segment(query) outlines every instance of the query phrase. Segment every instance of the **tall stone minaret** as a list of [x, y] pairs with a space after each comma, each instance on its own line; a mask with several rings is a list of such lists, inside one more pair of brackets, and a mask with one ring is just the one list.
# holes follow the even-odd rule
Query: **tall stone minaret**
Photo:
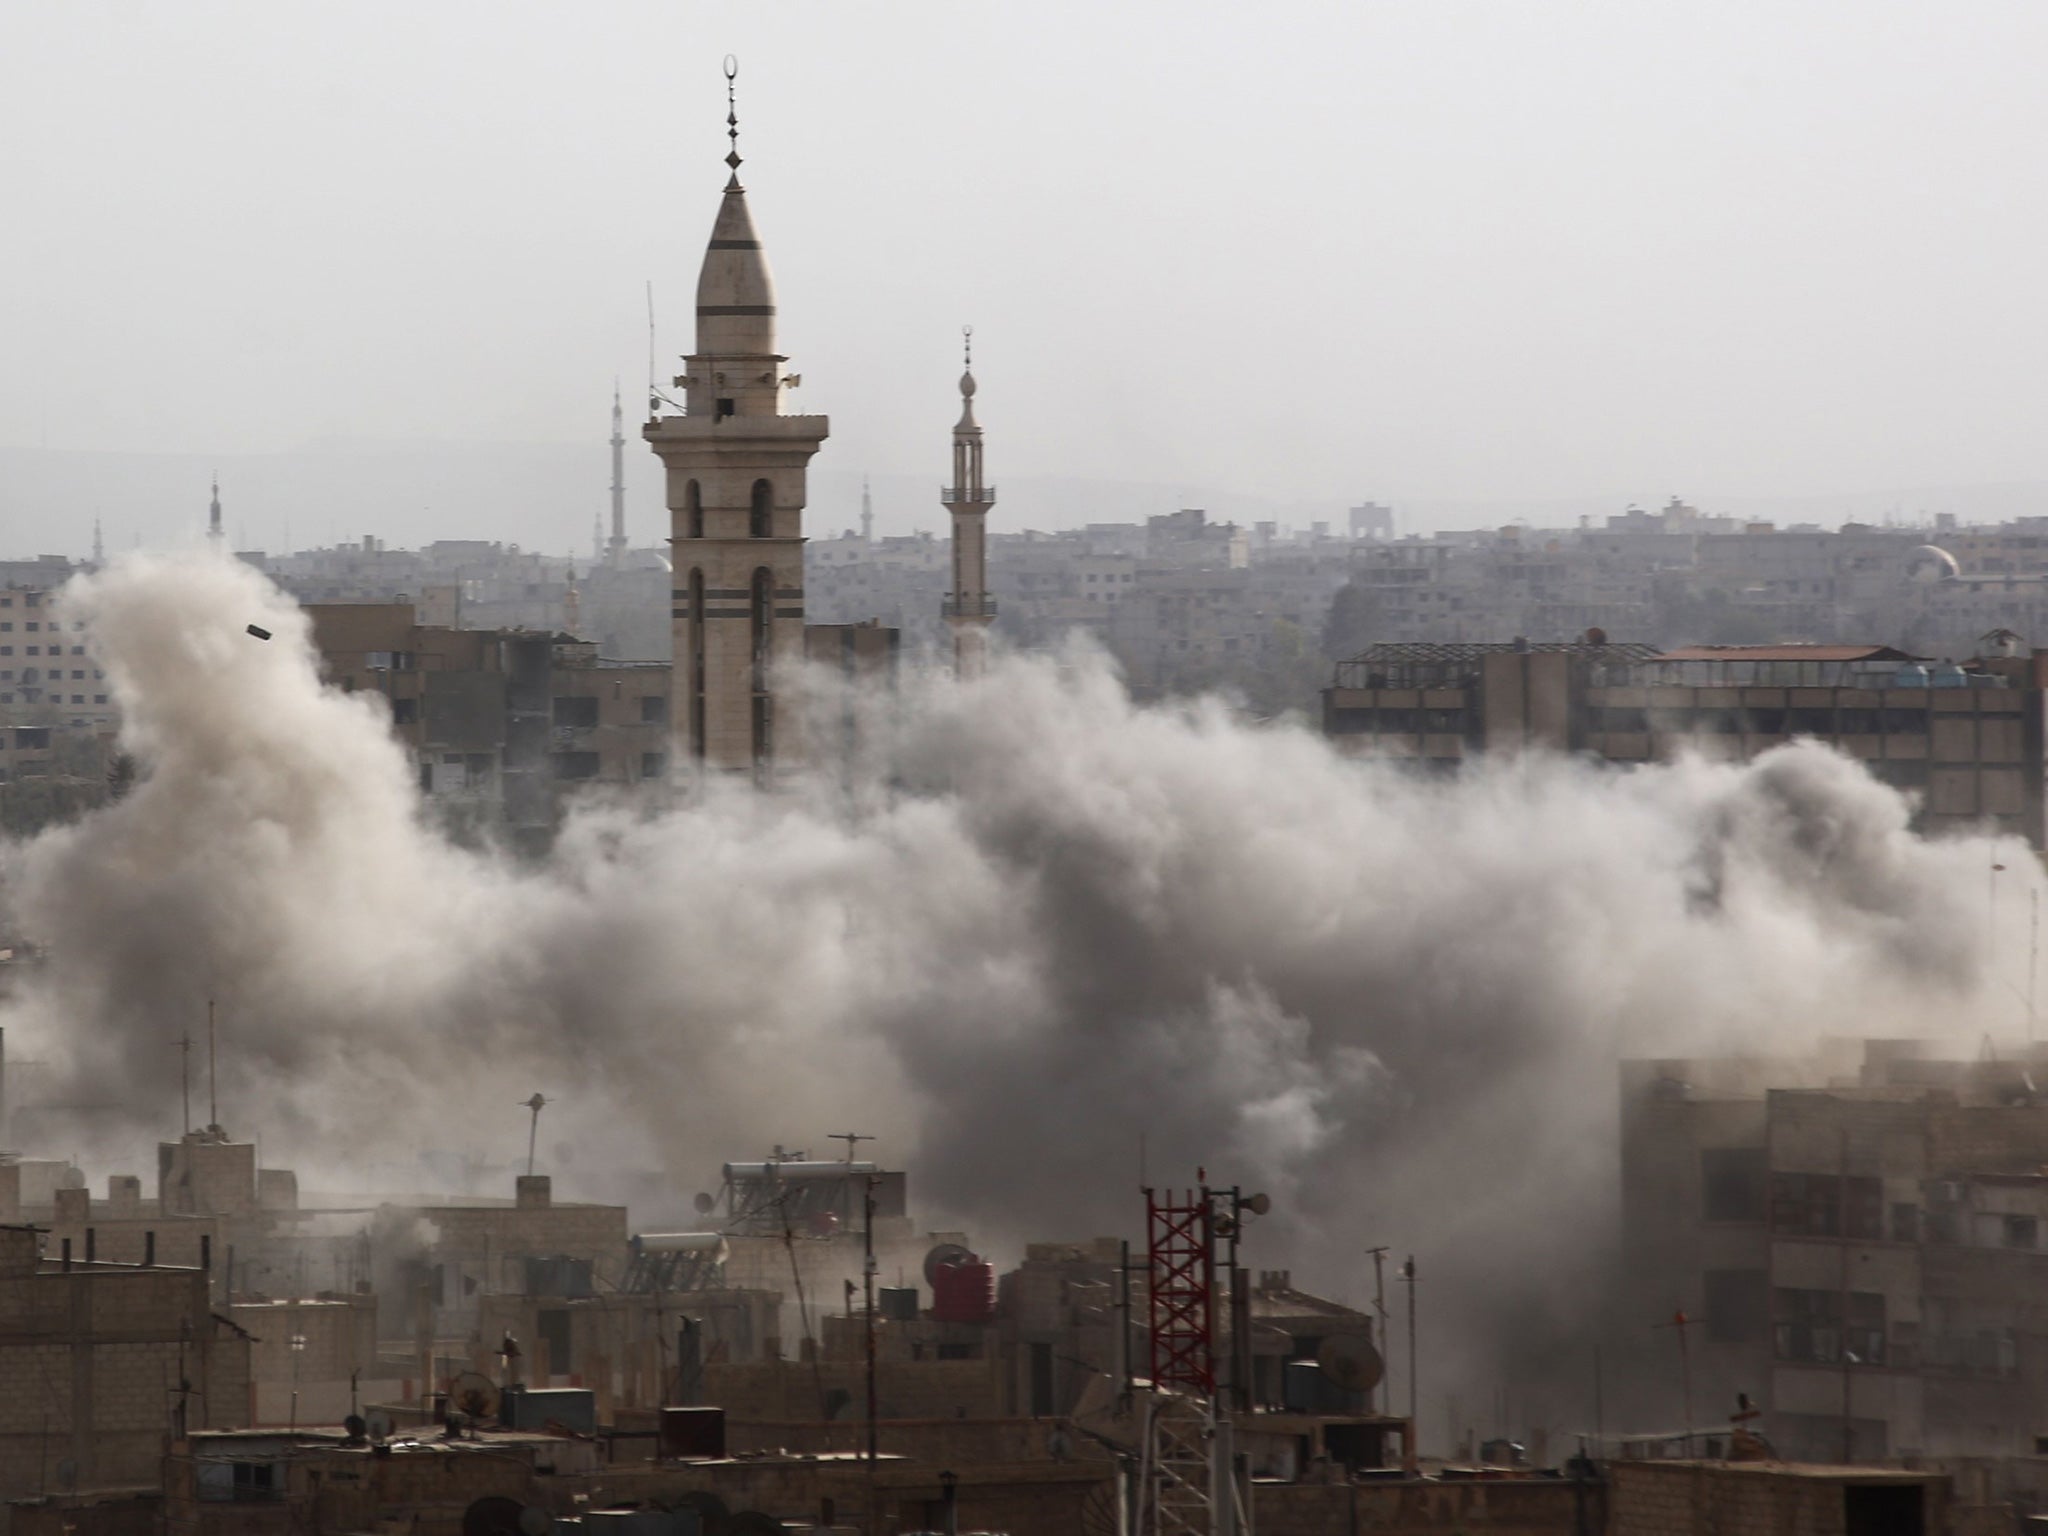
[[218, 480], [217, 474], [213, 477], [207, 536], [210, 549], [217, 552], [222, 548], [223, 534]]
[[685, 414], [649, 420], [642, 433], [664, 465], [672, 531], [673, 723], [681, 753], [706, 767], [759, 774], [800, 756], [796, 711], [781, 693], [803, 652], [803, 521], [808, 463], [830, 431], [826, 417], [782, 415], [782, 391], [799, 383], [776, 350], [774, 282], [741, 185], [728, 60], [730, 169], [701, 270], [696, 298], [696, 344], [675, 384], [684, 391]]
[[943, 614], [954, 635], [956, 675], [965, 681], [982, 675], [986, 654], [986, 630], [996, 614], [996, 602], [987, 593], [985, 516], [996, 500], [994, 487], [984, 484], [982, 431], [972, 411], [976, 384], [971, 369], [971, 326], [963, 331], [966, 341], [966, 368], [959, 382], [964, 411], [953, 433], [953, 483], [942, 491], [942, 503], [952, 516], [952, 589], [944, 601]]
[[611, 530], [606, 552], [608, 564], [613, 570], [622, 569], [626, 563], [627, 539], [625, 528], [625, 494], [623, 482], [624, 446], [622, 401], [616, 380], [612, 414], [612, 433], [610, 441], [612, 463], [611, 498]]
[[871, 496], [868, 478], [864, 475], [860, 514], [861, 536], [863, 544], [871, 545], [873, 541], [873, 516]]

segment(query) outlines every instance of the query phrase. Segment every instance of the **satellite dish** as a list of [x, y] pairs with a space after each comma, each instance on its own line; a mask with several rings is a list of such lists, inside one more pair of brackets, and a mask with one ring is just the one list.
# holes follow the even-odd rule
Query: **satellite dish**
[[365, 1438], [367, 1433], [367, 1423], [360, 1415], [350, 1414], [343, 1420], [343, 1426], [349, 1438], [353, 1441], [359, 1441]]
[[499, 1389], [486, 1375], [473, 1371], [462, 1373], [450, 1379], [446, 1388], [448, 1404], [451, 1410], [459, 1411], [474, 1420], [488, 1419], [497, 1414], [499, 1405]]
[[732, 1512], [719, 1495], [709, 1490], [691, 1490], [676, 1497], [674, 1504], [675, 1509], [691, 1509], [697, 1513], [702, 1536], [731, 1536]]
[[733, 1515], [727, 1528], [729, 1536], [787, 1536], [786, 1528], [781, 1521], [759, 1511], [747, 1510]]
[[1325, 1379], [1346, 1391], [1364, 1393], [1377, 1386], [1384, 1374], [1384, 1364], [1379, 1353], [1370, 1340], [1360, 1334], [1340, 1333], [1323, 1338], [1317, 1352], [1317, 1362]]
[[465, 1509], [461, 1524], [462, 1536], [522, 1536], [521, 1523], [526, 1508], [517, 1500], [499, 1495], [490, 1495], [475, 1500]]
[[380, 1408], [372, 1408], [365, 1416], [365, 1434], [374, 1442], [386, 1441], [394, 1432], [395, 1422], [392, 1416], [387, 1410]]
[[958, 1244], [942, 1243], [930, 1249], [923, 1261], [923, 1272], [927, 1285], [935, 1285], [937, 1274], [941, 1271], [973, 1260], [975, 1256], [971, 1251]]
[[520, 1536], [548, 1536], [554, 1525], [554, 1518], [550, 1512], [537, 1506], [529, 1505], [522, 1509], [517, 1522]]
[[708, 1215], [715, 1209], [716, 1203], [715, 1197], [707, 1192], [699, 1192], [694, 1198], [694, 1207], [699, 1215]]

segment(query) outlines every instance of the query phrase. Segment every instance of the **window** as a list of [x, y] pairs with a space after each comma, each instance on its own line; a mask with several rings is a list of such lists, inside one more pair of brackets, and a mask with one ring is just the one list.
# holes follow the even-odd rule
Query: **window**
[[596, 778], [600, 770], [599, 754], [592, 752], [562, 752], [554, 754], [554, 775], [559, 780], [587, 780]]
[[1912, 1203], [1894, 1203], [1891, 1207], [1891, 1241], [1903, 1243], [1917, 1243], [1920, 1239], [1920, 1208]]
[[735, 402], [733, 398], [727, 397], [719, 397], [716, 401], [716, 417], [721, 418], [732, 417], [735, 413]]
[[588, 728], [597, 726], [599, 722], [599, 700], [594, 696], [575, 697], [566, 696], [555, 698], [553, 702], [553, 724], [561, 728]]
[[1772, 1292], [1773, 1348], [1777, 1359], [1828, 1364], [1842, 1364], [1845, 1346], [1850, 1357], [1847, 1363], [1877, 1365], [1885, 1362], [1886, 1302], [1882, 1293], [1849, 1292], [1845, 1329], [1841, 1291], [1777, 1288]]
[[687, 483], [685, 494], [685, 507], [688, 538], [704, 538], [704, 516], [699, 483], [693, 480]]
[[391, 702], [393, 723], [397, 726], [409, 726], [418, 723], [418, 700], [411, 698], [394, 698]]
[[1712, 1270], [1704, 1272], [1705, 1338], [1711, 1343], [1745, 1343], [1763, 1340], [1769, 1326], [1769, 1289], [1766, 1272], [1760, 1269]]
[[657, 752], [642, 753], [640, 773], [643, 779], [659, 778], [665, 770], [665, 754]]
[[[1842, 1178], [1831, 1174], [1772, 1173], [1770, 1181], [1771, 1221], [1772, 1230], [1789, 1235], [1830, 1237], [1846, 1235], [1851, 1238], [1880, 1240], [1884, 1237], [1882, 1183], [1880, 1179], [1863, 1177]], [[1844, 1184], [1847, 1188], [1845, 1221]]]
[[772, 751], [770, 700], [767, 693], [773, 634], [773, 574], [764, 566], [754, 572], [751, 588], [750, 612], [753, 684], [752, 733], [753, 759], [758, 763], [766, 761]]
[[85, 675], [83, 670], [72, 670], [71, 677], [73, 681], [82, 680]]
[[27, 621], [25, 625], [26, 631], [32, 633], [38, 632], [39, 626], [38, 621]]
[[29, 646], [25, 648], [25, 653], [30, 656], [36, 656], [40, 654], [40, 649], [36, 646]]
[[640, 698], [640, 719], [642, 723], [651, 724], [665, 723], [668, 718], [668, 698], [664, 695], [647, 695]]
[[2006, 1215], [2003, 1219], [2002, 1245], [2008, 1248], [2032, 1250], [2038, 1246], [2038, 1225], [2036, 1217], [2020, 1215]]
[[16, 749], [44, 749], [50, 745], [50, 729], [46, 727], [19, 727], [14, 730], [14, 745]]
[[1713, 1222], [1762, 1222], [1765, 1218], [1766, 1152], [1760, 1148], [1706, 1149], [1701, 1152], [1702, 1219]]
[[750, 502], [749, 536], [755, 538], [769, 538], [772, 533], [772, 488], [768, 480], [760, 479], [753, 483]]
[[1822, 736], [1832, 735], [1834, 731], [1833, 711], [1825, 708], [1794, 708], [1789, 711], [1789, 729], [1792, 734]]

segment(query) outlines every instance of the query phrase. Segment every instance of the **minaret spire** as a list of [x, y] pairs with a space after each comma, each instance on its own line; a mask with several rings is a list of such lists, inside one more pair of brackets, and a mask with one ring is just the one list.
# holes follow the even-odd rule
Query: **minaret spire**
[[223, 536], [218, 476], [216, 471], [212, 480], [212, 492], [209, 510], [208, 538], [210, 547], [217, 551], [221, 548]]
[[728, 53], [723, 62], [723, 69], [728, 85], [728, 133], [730, 148], [726, 161], [733, 174], [733, 183], [737, 185], [737, 171], [743, 161], [737, 150], [738, 132], [737, 128], [735, 84], [738, 67], [736, 57]]
[[952, 519], [952, 590], [944, 601], [942, 614], [954, 632], [956, 676], [965, 681], [980, 676], [985, 663], [987, 628], [996, 615], [996, 603], [986, 590], [986, 514], [996, 501], [994, 488], [984, 483], [982, 431], [974, 417], [973, 402], [977, 386], [972, 370], [972, 326], [963, 326], [964, 369], [959, 385], [964, 409], [953, 433], [953, 484], [942, 491], [942, 501]]
[[611, 503], [611, 531], [608, 549], [609, 563], [613, 569], [622, 569], [625, 564], [627, 541], [625, 526], [625, 496], [623, 480], [624, 446], [622, 401], [619, 383], [615, 377], [614, 403], [612, 409], [612, 431], [610, 442], [612, 460]]
[[104, 550], [101, 519], [96, 514], [94, 526], [93, 551], [92, 557], [93, 563], [96, 567], [104, 564]]
[[864, 473], [861, 503], [861, 536], [864, 544], [872, 544], [873, 513], [869, 482], [868, 478]]

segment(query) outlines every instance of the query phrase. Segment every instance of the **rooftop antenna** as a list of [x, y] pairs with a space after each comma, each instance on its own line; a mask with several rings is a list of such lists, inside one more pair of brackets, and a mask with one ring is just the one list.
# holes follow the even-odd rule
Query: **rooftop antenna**
[[650, 417], [659, 413], [660, 399], [657, 386], [657, 346], [653, 289], [651, 278], [646, 281], [646, 294], [649, 334], [648, 392]]
[[522, 1105], [530, 1110], [531, 1116], [529, 1142], [529, 1153], [526, 1172], [529, 1177], [534, 1174], [538, 1117], [541, 1110], [549, 1101], [541, 1093], [536, 1092]]
[[217, 1093], [217, 1040], [215, 999], [208, 997], [209, 1097], [209, 1130], [219, 1130]]
[[842, 1140], [847, 1143], [846, 1162], [850, 1165], [855, 1159], [856, 1144], [860, 1141], [874, 1141], [876, 1136], [860, 1133], [828, 1133], [829, 1139]]
[[194, 1043], [187, 1028], [177, 1043], [181, 1050], [181, 1079], [183, 1110], [182, 1134], [189, 1135], [192, 1129], [190, 1102], [190, 1054]]
[[723, 71], [728, 83], [728, 134], [731, 145], [726, 161], [734, 174], [735, 182], [738, 168], [743, 162], [737, 150], [737, 125], [735, 91], [735, 83], [738, 70], [736, 56], [729, 54], [723, 59]]

